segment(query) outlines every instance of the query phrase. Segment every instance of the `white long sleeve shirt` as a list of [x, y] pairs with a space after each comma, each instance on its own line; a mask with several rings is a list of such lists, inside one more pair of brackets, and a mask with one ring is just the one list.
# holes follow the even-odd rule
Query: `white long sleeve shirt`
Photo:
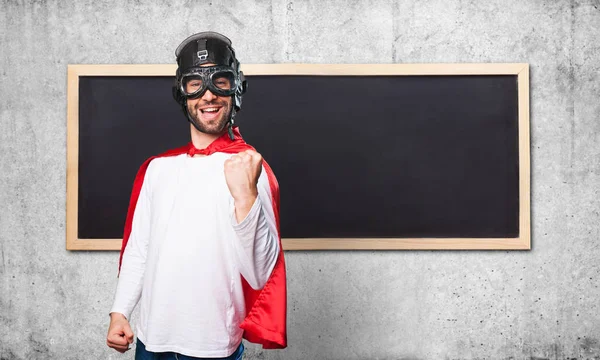
[[233, 154], [215, 153], [209, 156], [191, 157], [186, 154], [172, 157], [156, 158], [149, 164], [134, 214], [131, 234], [124, 253], [115, 299], [111, 312], [123, 313], [128, 320], [136, 304], [140, 301], [140, 319], [136, 329], [138, 337], [150, 352], [171, 351], [194, 357], [226, 357], [233, 353], [241, 341], [243, 332], [239, 327], [246, 314], [240, 273], [255, 290], [262, 288], [273, 270], [279, 251], [279, 243], [267, 174], [263, 168], [258, 183], [258, 197], [245, 219], [238, 224], [235, 215], [234, 201], [225, 182], [224, 163]]

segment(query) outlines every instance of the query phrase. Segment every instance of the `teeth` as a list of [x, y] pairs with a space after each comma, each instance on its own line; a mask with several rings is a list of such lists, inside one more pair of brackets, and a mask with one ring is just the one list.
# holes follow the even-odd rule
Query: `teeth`
[[216, 112], [219, 110], [216, 108], [207, 108], [202, 110], [204, 112]]

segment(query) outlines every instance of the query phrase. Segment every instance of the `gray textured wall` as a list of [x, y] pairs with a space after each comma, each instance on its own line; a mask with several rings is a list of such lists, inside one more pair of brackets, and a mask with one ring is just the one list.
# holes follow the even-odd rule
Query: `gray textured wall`
[[489, 251], [288, 252], [289, 300], [289, 348], [282, 351], [263, 351], [250, 345], [247, 359], [525, 359], [600, 358], [600, 261], [600, 212], [600, 82], [600, 2], [596, 0], [568, 1], [515, 0], [357, 1], [171, 1], [110, 3], [106, 1], [0, 1], [0, 359], [133, 359], [133, 351], [123, 356], [105, 347], [109, 311], [116, 284], [117, 252], [66, 252], [65, 247], [66, 131], [66, 85], [67, 63], [174, 63], [174, 47], [190, 33], [213, 28], [230, 36], [243, 63], [421, 63], [444, 62], [526, 62], [531, 64], [532, 252]]

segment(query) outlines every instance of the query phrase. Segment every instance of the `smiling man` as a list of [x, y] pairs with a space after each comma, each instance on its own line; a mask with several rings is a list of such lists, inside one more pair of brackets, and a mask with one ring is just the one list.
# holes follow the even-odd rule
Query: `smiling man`
[[273, 172], [258, 152], [244, 141], [234, 123], [235, 114], [240, 110], [247, 84], [229, 39], [219, 33], [205, 32], [189, 36], [176, 50], [178, 66], [173, 94], [190, 124], [191, 142], [187, 145], [148, 159], [141, 167], [135, 180], [125, 227], [120, 264], [120, 273], [107, 338], [107, 345], [121, 352], [128, 351], [134, 335], [128, 321], [135, 306], [140, 303], [140, 318], [137, 328], [136, 359], [240, 359], [244, 350], [242, 338], [269, 348], [286, 348], [286, 288], [285, 267], [279, 232], [279, 188]]

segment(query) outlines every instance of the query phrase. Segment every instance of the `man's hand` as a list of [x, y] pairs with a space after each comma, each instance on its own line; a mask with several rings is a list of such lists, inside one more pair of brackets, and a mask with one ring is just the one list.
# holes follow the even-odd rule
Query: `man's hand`
[[131, 329], [130, 325], [128, 321], [123, 314], [117, 313], [111, 313], [110, 315], [111, 319], [108, 332], [107, 339], [107, 345], [112, 348], [122, 353], [126, 352], [129, 348], [129, 344], [133, 343], [133, 337], [134, 335]]
[[236, 217], [239, 224], [246, 216], [254, 203], [258, 195], [257, 183], [262, 170], [262, 156], [254, 150], [247, 150], [234, 155], [225, 161], [224, 166], [225, 177], [230, 192], [235, 201], [236, 213]]

